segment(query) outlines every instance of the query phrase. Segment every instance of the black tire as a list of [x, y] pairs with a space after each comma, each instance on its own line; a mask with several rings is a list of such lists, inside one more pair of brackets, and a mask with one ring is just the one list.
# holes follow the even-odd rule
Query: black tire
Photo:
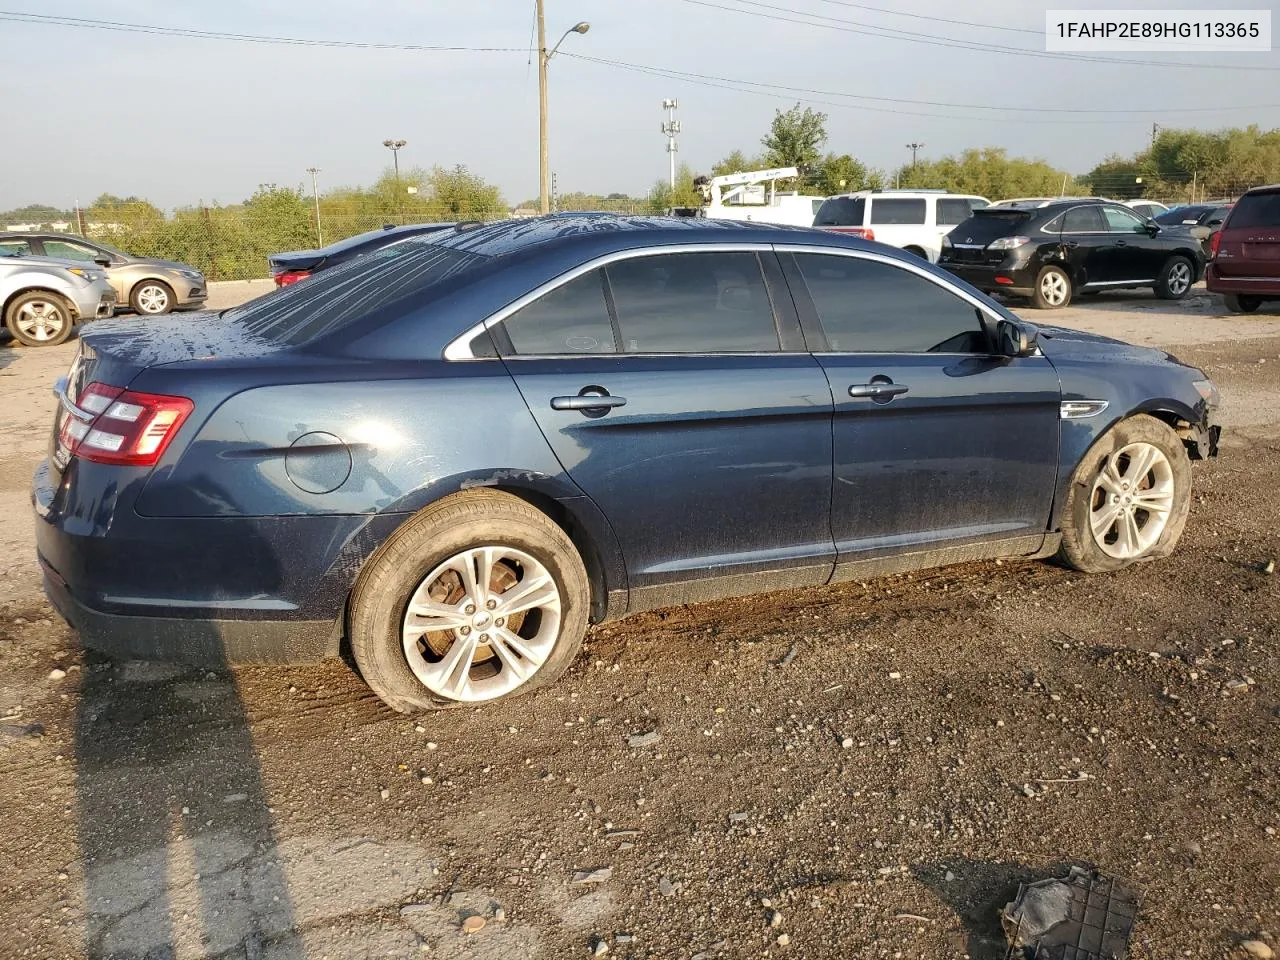
[[[1121, 421], [1099, 439], [1082, 459], [1072, 476], [1062, 518], [1063, 538], [1058, 557], [1064, 563], [1082, 572], [1095, 573], [1119, 570], [1136, 562], [1167, 556], [1174, 548], [1185, 526], [1191, 498], [1191, 468], [1186, 448], [1172, 428], [1156, 418], [1143, 414]], [[1172, 500], [1165, 526], [1154, 543], [1140, 554], [1124, 559], [1109, 555], [1096, 541], [1091, 528], [1095, 482], [1113, 454], [1132, 444], [1140, 442], [1157, 447], [1164, 455], [1171, 469], [1173, 488]]]
[[[163, 281], [149, 279], [137, 282], [130, 292], [130, 305], [137, 314], [145, 316], [160, 316], [171, 312], [174, 308], [176, 299], [173, 289]], [[157, 308], [154, 304], [158, 304], [163, 297], [163, 305]]]
[[[16, 342], [25, 346], [55, 346], [65, 342], [72, 334], [74, 327], [74, 312], [70, 304], [58, 294], [37, 290], [21, 294], [11, 301], [5, 313], [5, 325]], [[32, 312], [38, 313], [40, 318], [33, 327]]]
[[1224, 294], [1224, 300], [1226, 308], [1230, 313], [1252, 313], [1259, 309], [1261, 302], [1261, 298], [1255, 296], [1231, 294]]
[[539, 670], [513, 691], [485, 702], [496, 703], [554, 682], [577, 657], [589, 620], [590, 584], [581, 557], [568, 535], [543, 513], [517, 497], [496, 491], [469, 491], [450, 496], [422, 510], [398, 528], [366, 563], [353, 592], [348, 622], [351, 652], [365, 681], [380, 698], [395, 710], [404, 713], [458, 705], [478, 706], [481, 702], [452, 700], [431, 691], [410, 669], [401, 640], [406, 607], [418, 586], [439, 565], [464, 550], [486, 545], [501, 545], [528, 553], [548, 570], [561, 594], [561, 622], [554, 646]]
[[[1070, 277], [1061, 267], [1050, 265], [1041, 269], [1036, 278], [1036, 283], [1032, 298], [1033, 305], [1039, 309], [1060, 309], [1069, 305], [1073, 297], [1074, 286]], [[1046, 291], [1047, 279], [1055, 276], [1060, 279], [1060, 284], [1064, 284], [1065, 293], [1061, 295], [1061, 300], [1057, 303], [1057, 295], [1049, 296]]]
[[1161, 299], [1178, 301], [1186, 297], [1196, 280], [1196, 268], [1188, 258], [1180, 255], [1173, 255], [1166, 261], [1153, 287], [1154, 294]]

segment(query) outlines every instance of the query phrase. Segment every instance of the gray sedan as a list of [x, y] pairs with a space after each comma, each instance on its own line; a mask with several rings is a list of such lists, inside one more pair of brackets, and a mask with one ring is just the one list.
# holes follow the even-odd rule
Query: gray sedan
[[143, 315], [162, 315], [175, 309], [200, 308], [207, 297], [207, 282], [199, 271], [186, 264], [131, 255], [98, 241], [76, 236], [47, 233], [2, 233], [0, 237], [0, 249], [32, 255], [99, 264], [104, 269], [120, 303]]

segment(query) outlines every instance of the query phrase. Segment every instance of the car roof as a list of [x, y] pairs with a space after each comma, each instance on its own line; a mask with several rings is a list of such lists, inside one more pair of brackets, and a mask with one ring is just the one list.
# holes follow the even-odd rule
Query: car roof
[[1261, 185], [1248, 190], [1245, 195], [1256, 194], [1264, 194], [1280, 192], [1280, 184], [1273, 184], [1269, 185]]
[[906, 198], [911, 199], [932, 197], [949, 198], [962, 198], [987, 199], [976, 194], [962, 193], [955, 193], [945, 190], [924, 189], [920, 190], [898, 189], [870, 189], [831, 195], [826, 199], [887, 198]]

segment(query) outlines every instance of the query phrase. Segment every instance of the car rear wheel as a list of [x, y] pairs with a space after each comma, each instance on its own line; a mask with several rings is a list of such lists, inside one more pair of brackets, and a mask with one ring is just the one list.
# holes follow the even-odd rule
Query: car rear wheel
[[1224, 299], [1226, 309], [1232, 313], [1253, 313], [1261, 306], [1261, 298], [1247, 295], [1225, 294]]
[[1165, 556], [1173, 550], [1184, 528], [1190, 504], [1191, 471], [1189, 458], [1180, 438], [1166, 423], [1146, 415], [1138, 415], [1118, 423], [1091, 448], [1073, 473], [1062, 522], [1063, 540], [1058, 557], [1069, 565], [1086, 573], [1118, 570], [1135, 562]]
[[173, 308], [175, 298], [173, 290], [162, 281], [148, 280], [141, 282], [134, 287], [130, 295], [131, 304], [137, 313], [148, 315], [161, 315], [169, 313]]
[[1195, 270], [1190, 260], [1181, 256], [1172, 256], [1164, 265], [1153, 289], [1158, 297], [1169, 300], [1181, 300], [1188, 294], [1195, 280]]
[[16, 341], [27, 346], [51, 346], [61, 344], [69, 338], [73, 329], [72, 309], [64, 299], [55, 294], [39, 291], [33, 291], [16, 297], [10, 304], [4, 318], [7, 328]]
[[576, 657], [588, 624], [589, 582], [581, 557], [565, 532], [541, 512], [516, 497], [497, 491], [459, 493], [427, 508], [401, 526], [370, 560], [354, 591], [349, 620], [352, 654], [366, 682], [389, 706], [401, 712], [494, 701], [532, 690], [558, 679]]
[[1055, 266], [1045, 266], [1038, 275], [1033, 300], [1035, 307], [1042, 309], [1055, 309], [1065, 307], [1070, 304], [1073, 293], [1073, 286], [1070, 278], [1064, 270]]

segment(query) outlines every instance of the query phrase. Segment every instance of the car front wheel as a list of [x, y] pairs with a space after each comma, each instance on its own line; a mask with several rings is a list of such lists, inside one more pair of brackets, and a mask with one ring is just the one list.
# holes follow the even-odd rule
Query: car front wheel
[[1195, 270], [1190, 260], [1181, 256], [1172, 256], [1165, 264], [1153, 289], [1158, 297], [1169, 300], [1182, 300], [1190, 290], [1195, 280]]
[[494, 491], [460, 493], [430, 506], [402, 525], [370, 560], [354, 590], [349, 621], [352, 654], [367, 684], [392, 708], [402, 712], [495, 701], [532, 690], [558, 679], [576, 657], [588, 624], [589, 582], [580, 554], [564, 531], [544, 514], [517, 497]]
[[140, 283], [134, 287], [130, 295], [131, 304], [137, 313], [148, 315], [161, 315], [169, 313], [173, 308], [175, 297], [172, 289], [166, 284], [160, 281], [148, 280]]
[[1046, 266], [1039, 272], [1033, 297], [1034, 306], [1041, 309], [1054, 309], [1066, 307], [1070, 304], [1073, 292], [1073, 285], [1069, 276], [1064, 270], [1056, 266]]
[[1224, 294], [1224, 300], [1226, 308], [1230, 313], [1253, 313], [1261, 306], [1261, 298], [1254, 296], [1230, 294]]
[[66, 342], [73, 330], [72, 312], [69, 305], [58, 295], [41, 291], [33, 291], [16, 297], [10, 304], [4, 318], [7, 328], [16, 341], [26, 346], [53, 346]]
[[1118, 570], [1135, 562], [1168, 555], [1176, 545], [1186, 521], [1190, 502], [1191, 470], [1188, 455], [1181, 440], [1169, 425], [1148, 415], [1138, 415], [1118, 423], [1091, 448], [1073, 473], [1062, 520], [1063, 541], [1058, 556], [1069, 565], [1086, 573]]

